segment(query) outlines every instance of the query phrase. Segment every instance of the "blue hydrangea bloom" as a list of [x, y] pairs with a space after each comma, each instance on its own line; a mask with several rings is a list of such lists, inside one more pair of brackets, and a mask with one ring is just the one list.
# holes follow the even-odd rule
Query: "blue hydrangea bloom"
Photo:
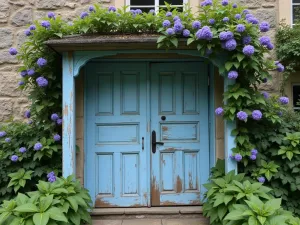
[[49, 29], [51, 25], [49, 21], [42, 21], [41, 23], [41, 27], [42, 26], [47, 29]]
[[23, 77], [27, 76], [27, 70], [24, 70], [20, 72], [20, 76]]
[[27, 70], [28, 77], [29, 76], [33, 76], [35, 73], [34, 69], [31, 69]]
[[266, 36], [263, 36], [259, 38], [260, 44], [263, 46], [267, 46], [270, 42], [271, 44], [271, 40], [270, 37]]
[[184, 28], [184, 27], [181, 22], [177, 20], [174, 25], [174, 29], [175, 33], [181, 33]]
[[251, 155], [257, 155], [258, 154], [258, 150], [254, 149], [251, 150]]
[[212, 0], [204, 0], [201, 4], [202, 8], [204, 6], [209, 6], [210, 4], [210, 7], [213, 3]]
[[[89, 5], [89, 11], [91, 12], [95, 12], [95, 7], [91, 5], [90, 7]], [[109, 11], [110, 11], [110, 10], [109, 9]]]
[[39, 87], [44, 87], [48, 86], [48, 80], [46, 78], [42, 77], [38, 77], [36, 80], [37, 83]]
[[179, 16], [175, 16], [173, 19], [173, 21], [175, 21], [180, 20]]
[[30, 110], [26, 110], [24, 113], [24, 117], [26, 118], [30, 118], [31, 117], [31, 113]]
[[21, 86], [25, 84], [25, 82], [23, 81], [19, 81], [18, 85]]
[[31, 35], [32, 35], [31, 31], [28, 29], [27, 28], [24, 32], [24, 33], [27, 37]]
[[196, 35], [197, 39], [212, 40], [213, 36], [213, 34], [211, 30], [208, 26], [204, 26], [203, 28], [197, 31]]
[[241, 161], [243, 157], [242, 158], [241, 154], [238, 153], [238, 155], [237, 153], [234, 157], [237, 162], [240, 162]]
[[268, 50], [270, 50], [274, 49], [274, 45], [272, 43], [268, 43], [266, 47], [267, 47]]
[[38, 144], [37, 142], [34, 146], [34, 150], [37, 151], [41, 150], [43, 147], [43, 145], [42, 144], [38, 142]]
[[223, 22], [229, 22], [229, 18], [228, 17], [224, 17], [223, 20]]
[[266, 32], [270, 30], [270, 26], [269, 23], [264, 21], [265, 22], [261, 22], [260, 27], [260, 31], [262, 32]]
[[243, 49], [243, 53], [247, 56], [252, 56], [254, 54], [255, 50], [255, 48], [251, 45], [246, 45]]
[[56, 141], [57, 142], [61, 140], [61, 136], [59, 134], [55, 134], [53, 137], [54, 141]]
[[37, 65], [40, 67], [43, 67], [47, 65], [47, 60], [43, 58], [39, 58], [37, 61]]
[[222, 107], [218, 107], [215, 111], [215, 114], [219, 116], [223, 114], [224, 113], [224, 109]]
[[175, 32], [173, 28], [168, 28], [166, 31], [167, 35], [169, 35], [170, 36], [175, 34]]
[[5, 138], [5, 142], [9, 143], [10, 141], [11, 143], [11, 138]]
[[236, 14], [235, 17], [235, 19], [239, 19], [237, 20], [241, 19], [241, 15], [240, 14]]
[[24, 147], [21, 147], [19, 150], [20, 153], [24, 153], [28, 150]]
[[262, 81], [264, 82], [262, 83], [267, 83], [268, 79], [266, 78], [265, 77]]
[[227, 6], [228, 4], [228, 0], [222, 0], [222, 4], [223, 6]]
[[235, 79], [239, 76], [238, 75], [237, 71], [230, 71], [228, 74], [228, 78], [231, 79]]
[[266, 100], [267, 99], [269, 98], [269, 93], [265, 92], [262, 92], [262, 94]]
[[0, 131], [0, 138], [3, 137], [5, 137], [7, 133], [4, 131]]
[[9, 50], [9, 54], [12, 55], [17, 55], [18, 52], [16, 48], [10, 48]]
[[54, 12], [49, 12], [48, 14], [48, 18], [53, 19], [55, 19], [55, 15]]
[[260, 110], [254, 110], [252, 113], [252, 118], [255, 120], [260, 120], [262, 118], [262, 114]]
[[220, 33], [219, 36], [220, 40], [222, 41], [226, 41], [232, 39], [233, 39], [234, 36], [232, 32], [230, 31], [224, 31]]
[[245, 14], [245, 15], [249, 13], [249, 11], [250, 10], [247, 9], [243, 10], [243, 14]]
[[18, 161], [18, 156], [17, 155], [13, 155], [12, 157], [11, 155], [11, 161], [16, 162]]
[[55, 122], [55, 120], [56, 122], [58, 118], [59, 120], [59, 118], [58, 114], [54, 113], [51, 115], [51, 120]]
[[237, 4], [235, 2], [232, 6], [233, 8], [237, 8]]
[[148, 12], [151, 14], [155, 14], [155, 10], [153, 9], [152, 9]]
[[167, 12], [166, 15], [166, 17], [171, 17], [172, 16], [172, 12]]
[[188, 29], [184, 29], [183, 32], [183, 36], [185, 37], [189, 37], [190, 35], [190, 31]]
[[194, 21], [192, 24], [192, 28], [195, 29], [200, 29], [201, 27], [201, 22], [199, 21]]
[[247, 19], [251, 17], [255, 17], [254, 16], [253, 14], [248, 14], [244, 17]]
[[116, 12], [116, 7], [112, 6], [109, 6], [108, 11]]
[[259, 177], [257, 178], [260, 183], [265, 183], [265, 178], [263, 177]]
[[59, 119], [56, 120], [56, 124], [58, 125], [62, 125], [63, 121], [63, 120], [59, 118]]
[[236, 49], [237, 43], [235, 39], [231, 39], [225, 42], [225, 49], [229, 50], [227, 51], [232, 51]]
[[52, 183], [56, 181], [56, 177], [54, 172], [53, 171], [49, 173], [48, 172], [47, 177], [49, 182]]
[[281, 111], [277, 113], [279, 115], [277, 116], [282, 116], [283, 114]]
[[142, 10], [140, 9], [136, 9], [135, 12], [135, 14], [142, 14]]
[[209, 19], [209, 24], [213, 25], [214, 23], [215, 25], [215, 19]]
[[34, 31], [32, 30], [36, 30], [36, 26], [34, 25], [30, 25], [29, 30]]
[[287, 105], [289, 102], [289, 98], [287, 97], [280, 97], [279, 100], [280, 103], [284, 105]]
[[246, 36], [244, 37], [243, 38], [243, 44], [246, 45], [250, 44], [252, 40], [251, 36]]
[[276, 64], [277, 68], [278, 73], [279, 72], [283, 72], [285, 68], [284, 67], [281, 63], [278, 63]]
[[256, 161], [257, 156], [255, 155], [251, 155], [249, 158], [254, 161], [255, 159]]
[[247, 113], [243, 111], [240, 111], [237, 113], [237, 117], [239, 120], [246, 121], [248, 117]]
[[169, 27], [171, 24], [172, 23], [168, 20], [164, 20], [162, 24], [164, 28], [165, 27]]
[[88, 13], [86, 12], [82, 12], [80, 16], [81, 19], [83, 19], [88, 16]]
[[259, 23], [258, 19], [256, 17], [252, 16], [253, 17], [250, 17], [246, 19], [248, 23], [257, 24]]
[[238, 24], [236, 28], [236, 31], [240, 33], [244, 32], [246, 28], [245, 27], [243, 24]]

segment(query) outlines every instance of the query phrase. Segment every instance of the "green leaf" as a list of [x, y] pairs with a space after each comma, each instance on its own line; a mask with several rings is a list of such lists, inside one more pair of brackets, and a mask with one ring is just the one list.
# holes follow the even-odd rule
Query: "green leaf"
[[47, 225], [47, 224], [49, 220], [49, 213], [45, 212], [43, 213], [37, 213], [33, 215], [33, 221], [35, 225]]
[[11, 212], [5, 212], [1, 214], [0, 215], [0, 223], [1, 225], [4, 221], [5, 223], [6, 218], [7, 220], [8, 218], [11, 214]]
[[293, 153], [294, 152], [288, 151], [286, 153], [287, 158], [291, 161], [293, 157]]
[[40, 205], [40, 212], [45, 212], [49, 207], [52, 203], [53, 201], [53, 195], [49, 195], [49, 196], [41, 198]]
[[227, 211], [227, 207], [223, 205], [219, 205], [221, 206], [218, 206], [218, 216], [221, 221], [222, 221], [222, 220], [225, 215]]
[[267, 218], [262, 216], [257, 216], [257, 218], [260, 223], [260, 224], [264, 225], [266, 221]]
[[225, 65], [226, 70], [229, 71], [230, 71], [231, 67], [232, 69], [233, 63], [231, 62], [227, 62]]
[[78, 209], [78, 205], [75, 199], [70, 196], [70, 197], [67, 198], [67, 200], [70, 204], [71, 207], [76, 213]]
[[251, 216], [250, 216], [248, 220], [248, 224], [251, 225], [259, 225], [259, 221], [255, 218], [257, 217]]
[[175, 47], [178, 47], [178, 39], [176, 38], [171, 38], [170, 40]]
[[36, 205], [31, 203], [26, 203], [26, 204], [19, 206], [14, 209], [14, 211], [23, 213], [27, 213], [38, 212], [38, 209]]
[[194, 42], [194, 39], [192, 38], [188, 38], [187, 43], [187, 45], [189, 45]]
[[166, 36], [160, 36], [157, 41], [157, 43], [159, 43], [165, 40], [166, 38]]
[[240, 52], [237, 56], [238, 61], [241, 62], [245, 57], [245, 55], [244, 54], [240, 54]]
[[[67, 224], [68, 220], [64, 214], [61, 210], [62, 209], [60, 209], [56, 207], [54, 207], [50, 208], [47, 212], [48, 212], [51, 219], [58, 221], [66, 222]], [[79, 216], [78, 213], [77, 215]]]
[[224, 219], [225, 220], [239, 220], [243, 219], [242, 212], [236, 210], [234, 211], [233, 211], [228, 214], [227, 215]]
[[63, 34], [61, 33], [54, 33], [55, 35], [61, 38], [63, 37]]

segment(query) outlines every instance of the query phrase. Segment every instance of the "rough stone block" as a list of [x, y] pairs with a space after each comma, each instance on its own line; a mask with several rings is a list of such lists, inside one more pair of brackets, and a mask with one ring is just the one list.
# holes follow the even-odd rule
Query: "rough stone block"
[[18, 61], [15, 56], [11, 56], [8, 51], [9, 50], [4, 50], [6, 51], [0, 51], [0, 64], [9, 63], [18, 63]]
[[7, 21], [6, 17], [7, 19], [9, 15], [9, 5], [7, 1], [8, 0], [0, 0], [0, 16], [1, 22], [3, 21]]
[[13, 110], [13, 104], [12, 99], [8, 98], [1, 98], [0, 101], [0, 121], [3, 122], [4, 122], [9, 119], [12, 114]]
[[13, 109], [14, 119], [19, 120], [24, 120], [24, 113], [28, 108], [29, 110], [30, 104], [30, 103], [28, 99], [26, 98], [17, 98], [14, 103], [13, 105]]
[[262, 1], [260, 0], [241, 0], [240, 3], [244, 6], [250, 9], [256, 9], [261, 7], [262, 5]]
[[271, 28], [274, 28], [276, 25], [277, 20], [276, 19], [276, 12], [275, 10], [265, 9], [258, 9], [258, 10], [254, 12], [254, 13], [259, 20], [260, 21], [265, 21], [269, 22]]
[[23, 8], [15, 13], [12, 18], [12, 24], [16, 26], [24, 26], [29, 24], [32, 23], [33, 19], [33, 15], [32, 8]]
[[0, 72], [1, 81], [0, 84], [0, 97], [16, 97], [20, 96], [21, 92], [17, 89], [18, 87], [18, 79], [16, 73], [10, 72]]
[[38, 9], [56, 9], [64, 6], [66, 2], [66, 0], [37, 0], [37, 1], [36, 5]]
[[13, 33], [11, 29], [7, 28], [0, 28], [0, 48], [7, 48], [11, 46], [13, 42]]
[[25, 41], [27, 37], [26, 36], [24, 32], [24, 30], [20, 31], [17, 33], [17, 48], [19, 49], [21, 46]]

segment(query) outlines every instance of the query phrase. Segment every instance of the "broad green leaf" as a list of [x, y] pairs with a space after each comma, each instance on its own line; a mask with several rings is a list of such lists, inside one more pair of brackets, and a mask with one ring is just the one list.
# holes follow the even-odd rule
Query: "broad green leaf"
[[5, 223], [6, 218], [7, 220], [8, 218], [11, 214], [11, 212], [5, 212], [1, 214], [0, 215], [0, 223], [1, 225], [4, 221]]
[[37, 213], [33, 215], [33, 221], [35, 225], [47, 225], [47, 224], [49, 220], [49, 214], [46, 212], [42, 213]]
[[70, 204], [71, 207], [76, 213], [78, 209], [78, 205], [76, 200], [70, 196], [70, 197], [67, 198], [67, 200]]
[[248, 220], [248, 224], [251, 225], [259, 225], [259, 221], [253, 216], [250, 216]]
[[242, 212], [240, 211], [235, 210], [233, 211], [228, 214], [227, 215], [224, 219], [225, 220], [239, 220], [243, 219]]
[[293, 152], [289, 151], [287, 151], [286, 154], [287, 158], [291, 161], [291, 160], [293, 157]]
[[53, 201], [53, 195], [49, 195], [49, 196], [41, 198], [40, 205], [40, 212], [45, 212], [49, 207], [52, 203]]
[[225, 67], [227, 71], [230, 71], [231, 67], [232, 69], [233, 63], [231, 62], [227, 62], [226, 64], [225, 62]]
[[64, 214], [61, 210], [61, 209], [54, 207], [50, 208], [47, 212], [48, 212], [51, 219], [58, 221], [66, 222], [67, 224], [68, 220]]
[[159, 43], [165, 40], [166, 38], [166, 36], [160, 36], [157, 41], [157, 43]]
[[187, 45], [189, 45], [194, 42], [194, 39], [192, 38], [188, 38], [187, 43]]
[[218, 208], [218, 216], [221, 221], [222, 221], [222, 220], [225, 215], [227, 211], [227, 207], [223, 205], [219, 205]]
[[262, 216], [257, 216], [257, 218], [260, 223], [260, 224], [264, 225], [266, 221], [267, 218]]
[[28, 203], [23, 205], [22, 205], [15, 208], [14, 211], [19, 212], [25, 213], [30, 212], [30, 213], [34, 212], [38, 212], [38, 209], [36, 205], [32, 203]]
[[175, 47], [178, 47], [178, 39], [176, 38], [171, 38], [170, 40]]

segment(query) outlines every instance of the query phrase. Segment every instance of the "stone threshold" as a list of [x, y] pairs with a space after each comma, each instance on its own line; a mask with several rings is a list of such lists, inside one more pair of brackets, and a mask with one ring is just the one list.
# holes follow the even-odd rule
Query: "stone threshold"
[[202, 214], [202, 206], [188, 206], [184, 207], [161, 207], [141, 208], [95, 208], [91, 213], [92, 216], [96, 216], [121, 215], [165, 215], [196, 214]]

